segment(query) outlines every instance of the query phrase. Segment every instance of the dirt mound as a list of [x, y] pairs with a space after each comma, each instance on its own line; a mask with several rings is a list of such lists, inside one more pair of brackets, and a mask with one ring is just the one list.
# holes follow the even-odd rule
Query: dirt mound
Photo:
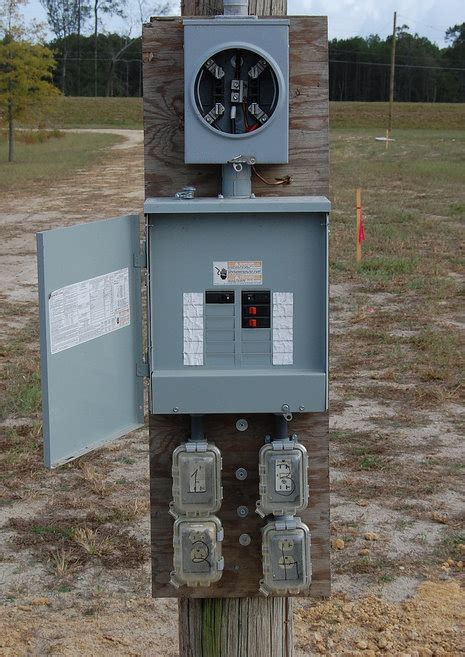
[[354, 656], [396, 655], [396, 657], [428, 657], [439, 655], [455, 656], [463, 653], [465, 646], [463, 630], [465, 621], [465, 593], [456, 582], [426, 582], [419, 587], [414, 597], [401, 603], [391, 604], [374, 597], [365, 597], [353, 603], [334, 598], [310, 608], [298, 608], [295, 613], [296, 643], [304, 655], [316, 654]]

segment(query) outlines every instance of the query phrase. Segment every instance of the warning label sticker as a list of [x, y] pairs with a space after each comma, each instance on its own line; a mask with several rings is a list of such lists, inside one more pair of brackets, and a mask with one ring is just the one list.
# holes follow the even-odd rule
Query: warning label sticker
[[110, 273], [63, 287], [52, 292], [49, 298], [49, 316], [51, 353], [54, 354], [107, 334], [130, 324], [129, 276], [128, 267]]
[[262, 268], [262, 261], [219, 261], [213, 262], [213, 285], [262, 285], [263, 281]]

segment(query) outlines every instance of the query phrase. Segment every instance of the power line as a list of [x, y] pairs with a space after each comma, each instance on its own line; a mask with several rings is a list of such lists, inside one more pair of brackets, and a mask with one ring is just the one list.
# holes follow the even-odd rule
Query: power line
[[[450, 71], [465, 71], [465, 68], [453, 67], [430, 66], [405, 64], [396, 64], [396, 68], [413, 68], [433, 70]], [[368, 65], [386, 67], [390, 67], [390, 64], [386, 63], [370, 62], [359, 61], [355, 62], [352, 60], [340, 60], [330, 59], [329, 62], [332, 63], [342, 63], [356, 65]]]
[[[457, 67], [450, 67], [434, 66], [411, 64], [396, 64], [396, 68], [412, 68], [447, 71], [465, 71], [465, 68]], [[329, 63], [340, 63], [356, 65], [365, 65], [386, 67], [390, 67], [390, 63], [385, 63], [366, 61], [340, 60], [341, 59], [329, 59]], [[115, 59], [110, 57], [111, 58], [98, 58], [98, 62], [113, 62], [136, 63], [143, 63], [143, 59], [131, 59], [119, 58]], [[93, 62], [95, 58], [61, 57], [54, 57], [58, 61], [65, 61], [69, 62], [73, 61], [77, 62], [81, 61], [82, 62]]]

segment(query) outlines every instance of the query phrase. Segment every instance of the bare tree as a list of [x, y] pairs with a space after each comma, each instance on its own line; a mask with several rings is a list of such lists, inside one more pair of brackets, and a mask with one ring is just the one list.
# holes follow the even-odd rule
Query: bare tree
[[94, 96], [97, 96], [98, 92], [98, 34], [99, 22], [101, 14], [112, 15], [123, 17], [125, 16], [124, 7], [124, 0], [92, 0], [92, 8], [94, 20]]
[[56, 37], [62, 41], [63, 45], [63, 57], [61, 73], [61, 90], [64, 95], [66, 92], [66, 76], [67, 60], [69, 49], [68, 37], [76, 32], [80, 33], [82, 17], [83, 17], [82, 4], [82, 0], [39, 0], [46, 12], [49, 25]]

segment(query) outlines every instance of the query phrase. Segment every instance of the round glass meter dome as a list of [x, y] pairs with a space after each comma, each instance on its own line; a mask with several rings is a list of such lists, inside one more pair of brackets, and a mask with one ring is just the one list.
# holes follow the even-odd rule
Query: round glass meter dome
[[270, 62], [261, 55], [247, 49], [236, 49], [233, 48], [217, 52], [204, 62], [195, 79], [194, 94], [194, 101], [201, 120], [214, 130], [233, 136], [252, 134], [266, 126], [276, 109], [279, 97], [279, 86], [277, 77]]

